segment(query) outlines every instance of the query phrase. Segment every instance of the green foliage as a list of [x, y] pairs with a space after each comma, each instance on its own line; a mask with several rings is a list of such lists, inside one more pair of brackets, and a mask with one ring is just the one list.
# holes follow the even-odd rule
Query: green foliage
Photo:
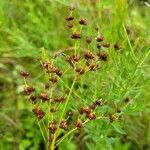
[[[75, 132], [70, 135], [59, 145], [58, 149], [63, 150], [87, 149], [92, 150], [109, 150], [150, 149], [150, 132], [149, 128], [150, 122], [149, 116], [150, 78], [150, 64], [149, 31], [150, 21], [149, 17], [150, 9], [144, 4], [139, 5], [138, 1], [117, 0], [113, 1], [109, 0], [99, 2], [95, 5], [83, 0], [77, 1], [78, 8], [75, 13], [77, 19], [84, 17], [88, 18], [89, 27], [84, 29], [84, 36], [89, 36], [96, 37], [94, 29], [96, 24], [100, 25], [102, 33], [111, 44], [117, 42], [122, 43], [122, 47], [121, 51], [116, 51], [111, 46], [108, 51], [109, 55], [109, 60], [105, 63], [101, 63], [101, 67], [100, 71], [91, 75], [86, 75], [81, 79], [79, 85], [77, 82], [75, 85], [74, 93], [78, 92], [85, 104], [88, 104], [98, 97], [102, 98], [106, 104], [98, 110], [100, 114], [116, 113], [117, 109], [122, 109], [123, 121], [116, 121], [111, 124], [108, 119], [99, 120], [87, 123], [81, 132]], [[28, 81], [33, 83], [38, 87], [37, 91], [41, 91], [42, 87], [42, 82], [47, 80], [36, 62], [37, 57], [42, 54], [43, 57], [49, 56], [61, 49], [70, 47], [71, 41], [69, 38], [71, 31], [67, 31], [64, 19], [68, 14], [68, 5], [70, 5], [70, 1], [62, 0], [39, 0], [35, 1], [31, 0], [0, 0], [0, 119], [0, 148], [5, 150], [16, 149], [22, 150], [31, 149], [31, 150], [44, 149], [44, 141], [31, 111], [31, 107], [23, 96], [22, 92], [24, 84], [19, 75], [19, 70], [28, 70], [34, 79]], [[72, 80], [69, 75], [63, 78], [63, 82], [58, 82], [63, 91], [68, 85], [70, 87]], [[63, 59], [59, 59], [55, 64], [63, 69], [61, 70], [65, 70], [69, 67], [64, 63]], [[68, 103], [73, 109], [81, 104], [79, 98], [75, 97], [76, 103]], [[97, 52], [95, 40], [90, 48], [95, 52]], [[132, 32], [129, 36], [126, 32], [127, 25], [131, 28]], [[131, 100], [127, 105], [124, 101], [125, 97], [130, 97]], [[86, 48], [85, 43], [81, 43], [83, 48]], [[46, 49], [47, 55], [42, 52]], [[90, 85], [90, 88], [86, 89], [87, 85]], [[91, 76], [94, 78], [92, 83]]]

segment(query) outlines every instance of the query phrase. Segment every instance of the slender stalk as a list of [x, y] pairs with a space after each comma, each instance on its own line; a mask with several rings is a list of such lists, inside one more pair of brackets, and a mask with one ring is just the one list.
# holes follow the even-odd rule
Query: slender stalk
[[66, 102], [63, 110], [61, 116], [59, 120], [58, 127], [55, 133], [52, 141], [51, 150], [54, 150], [55, 146], [56, 137], [59, 129], [59, 126], [64, 115], [69, 101], [71, 94], [72, 93], [75, 82], [75, 77], [71, 86], [69, 94], [68, 94]]
[[46, 145], [46, 136], [45, 138], [44, 133], [42, 129], [39, 121], [37, 119], [38, 125], [39, 127], [44, 140], [44, 141]]

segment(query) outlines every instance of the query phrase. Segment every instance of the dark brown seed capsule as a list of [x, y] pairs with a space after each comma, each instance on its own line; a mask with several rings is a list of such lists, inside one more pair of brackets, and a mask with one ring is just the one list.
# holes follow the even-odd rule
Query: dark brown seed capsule
[[99, 69], [99, 65], [97, 64], [91, 64], [89, 67], [89, 68], [91, 71], [95, 71]]
[[91, 114], [86, 114], [86, 117], [91, 120], [95, 120], [96, 119], [96, 115], [93, 113], [89, 113]]
[[110, 44], [109, 43], [105, 43], [104, 42], [103, 47], [108, 48], [110, 47]]
[[62, 120], [59, 127], [65, 130], [67, 130], [68, 127], [67, 122], [66, 120]]
[[54, 76], [49, 79], [52, 83], [56, 83], [57, 82], [57, 78], [58, 77]]
[[73, 54], [72, 56], [71, 56], [74, 61], [77, 62], [80, 60], [80, 56], [78, 55]]
[[32, 95], [31, 94], [30, 99], [34, 105], [37, 101], [36, 98], [36, 96]]
[[73, 28], [74, 26], [73, 22], [69, 22], [68, 26], [69, 28]]
[[95, 29], [97, 31], [99, 31], [99, 26], [96, 26]]
[[110, 114], [109, 117], [110, 123], [111, 123], [116, 120], [116, 116], [112, 114]]
[[81, 120], [79, 120], [74, 123], [75, 128], [80, 129], [83, 127], [83, 124]]
[[83, 107], [84, 113], [89, 114], [91, 113], [91, 109], [88, 107], [84, 108]]
[[49, 98], [49, 97], [47, 93], [41, 93], [39, 96], [40, 99], [44, 102], [50, 99]]
[[35, 92], [35, 90], [32, 86], [26, 85], [24, 87], [24, 92], [26, 95], [30, 95], [34, 90]]
[[57, 102], [63, 102], [65, 99], [65, 97], [61, 96], [63, 97], [54, 98], [54, 101]]
[[81, 115], [84, 114], [84, 109], [83, 108], [79, 108], [78, 110]]
[[81, 36], [80, 32], [76, 31], [72, 33], [71, 38], [74, 39], [81, 39]]
[[87, 25], [87, 20], [85, 18], [81, 18], [79, 21], [79, 24], [82, 25]]
[[27, 78], [29, 75], [29, 73], [25, 71], [20, 71], [20, 75], [25, 78]]
[[129, 36], [132, 32], [132, 29], [128, 26], [127, 25], [126, 30], [126, 31]]
[[84, 55], [85, 57], [85, 59], [94, 59], [95, 58], [94, 54], [90, 51], [86, 51]]
[[39, 120], [40, 120], [45, 116], [45, 112], [40, 108], [36, 108], [32, 110], [38, 119]]
[[97, 43], [97, 45], [96, 45], [99, 50], [101, 48], [101, 44]]
[[114, 46], [115, 50], [117, 50], [121, 49], [121, 45], [119, 43], [115, 43]]
[[97, 42], [102, 42], [104, 39], [104, 37], [102, 36], [97, 36], [96, 38]]
[[56, 132], [57, 128], [56, 122], [54, 121], [52, 121], [49, 125], [49, 127], [50, 133], [54, 134]]
[[96, 106], [98, 106], [94, 103], [90, 105], [89, 108], [93, 110], [95, 110]]
[[74, 19], [74, 17], [72, 16], [68, 16], [64, 19], [66, 19], [66, 21], [70, 21]]
[[54, 107], [53, 106], [50, 110], [50, 112], [54, 113], [55, 111], [56, 113], [56, 108]]
[[49, 89], [49, 84], [48, 83], [44, 83], [46, 84], [44, 85], [45, 89]]
[[124, 103], [129, 103], [130, 102], [130, 98], [128, 97], [127, 98], [126, 97], [124, 101], [126, 102]]
[[92, 38], [91, 37], [87, 37], [86, 40], [87, 44], [90, 44], [92, 42]]
[[98, 56], [101, 60], [106, 61], [108, 60], [108, 55], [105, 51], [101, 50], [98, 55]]
[[67, 114], [67, 116], [73, 116], [73, 112], [71, 111], [69, 111], [65, 114]]
[[85, 73], [85, 70], [82, 68], [78, 68], [74, 70], [79, 73], [81, 75]]
[[102, 100], [96, 100], [95, 104], [98, 106], [102, 106]]

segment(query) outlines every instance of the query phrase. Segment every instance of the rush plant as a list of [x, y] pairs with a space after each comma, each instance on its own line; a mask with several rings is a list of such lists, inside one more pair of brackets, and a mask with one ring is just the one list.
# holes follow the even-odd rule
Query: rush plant
[[[121, 58], [122, 49], [124, 49], [125, 44], [117, 41], [113, 42], [109, 42], [107, 38], [103, 34], [100, 27], [96, 26], [91, 36], [87, 35], [85, 28], [90, 28], [87, 18], [81, 17], [78, 21], [74, 14], [75, 8], [70, 6], [69, 10], [70, 14], [65, 18], [71, 41], [71, 45], [68, 49], [63, 49], [53, 54], [49, 54], [45, 49], [41, 49], [41, 54], [36, 61], [42, 66], [39, 70], [43, 70], [38, 74], [43, 74], [43, 84], [37, 86], [36, 83], [32, 82], [30, 74], [26, 71], [21, 71], [20, 73], [24, 80], [24, 94], [32, 105], [32, 110], [38, 124], [45, 143], [45, 148], [51, 150], [57, 149], [62, 142], [76, 132], [83, 132], [83, 130], [87, 128], [93, 130], [90, 122], [98, 124], [102, 127], [106, 128], [113, 127], [118, 132], [124, 135], [127, 135], [121, 126], [123, 117], [126, 111], [130, 109], [130, 107], [133, 103], [132, 96], [128, 92], [130, 83], [135, 76], [139, 67], [141, 67], [148, 56], [149, 52], [141, 59], [136, 63], [135, 61], [136, 66], [128, 82], [120, 83], [119, 79], [113, 80], [118, 77], [111, 79], [110, 74], [116, 76], [115, 72], [109, 72], [111, 68], [117, 67], [123, 64], [123, 60]], [[125, 84], [116, 97], [115, 93], [111, 94], [111, 89], [119, 87], [121, 86], [117, 84]], [[112, 81], [117, 83], [109, 84], [109, 82], [103, 84], [103, 79], [109, 77], [107, 78]], [[126, 28], [124, 26], [124, 33], [128, 37]], [[134, 55], [132, 50], [131, 55]], [[135, 60], [128, 60], [131, 61]]]

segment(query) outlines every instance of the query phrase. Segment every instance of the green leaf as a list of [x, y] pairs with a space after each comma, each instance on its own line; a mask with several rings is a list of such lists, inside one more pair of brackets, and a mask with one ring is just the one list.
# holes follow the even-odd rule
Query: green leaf
[[125, 131], [124, 131], [119, 123], [120, 122], [113, 122], [112, 125], [115, 130], [119, 133], [122, 134], [126, 134]]

